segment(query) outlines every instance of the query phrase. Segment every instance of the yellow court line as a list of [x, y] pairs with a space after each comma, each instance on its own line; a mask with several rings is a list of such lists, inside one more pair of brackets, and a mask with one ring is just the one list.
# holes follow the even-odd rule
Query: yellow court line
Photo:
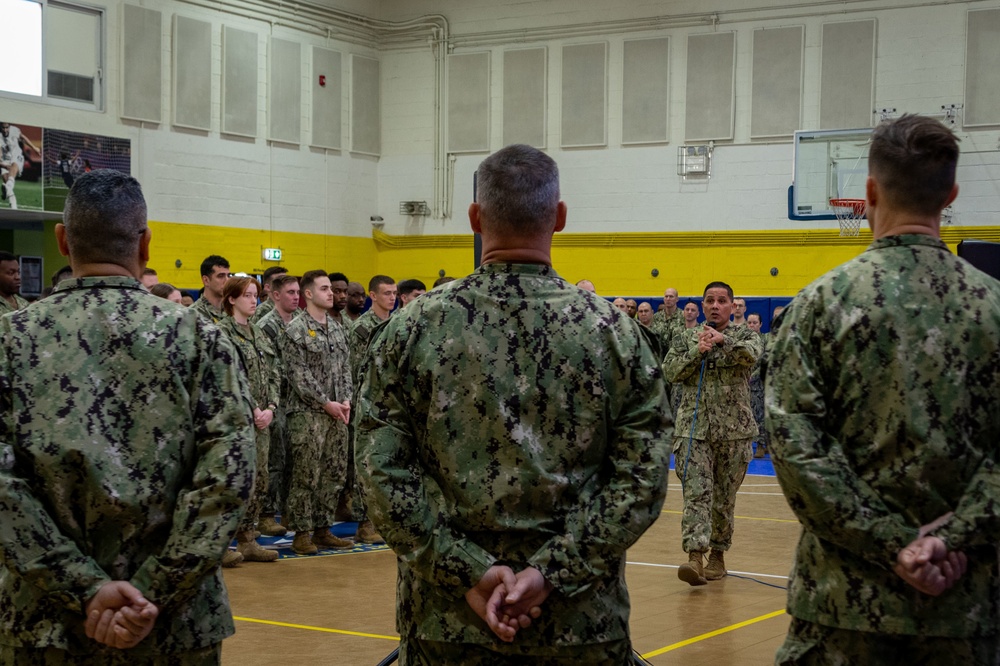
[[783, 615], [786, 610], [779, 610], [752, 619], [741, 622], [716, 630], [688, 639], [670, 645], [641, 655], [645, 660], [685, 646], [748, 626], [759, 622]]
[[[797, 523], [800, 521], [792, 519], [781, 519], [761, 517], [734, 516], [734, 518], [741, 519], [761, 521], [779, 522], [786, 523]], [[665, 510], [665, 509], [660, 512], [665, 513], [683, 515], [683, 511], [669, 510]]]
[[399, 637], [367, 633], [333, 629], [329, 628], [295, 624], [251, 618], [234, 616], [233, 620], [276, 626], [339, 634], [362, 637], [399, 641]]

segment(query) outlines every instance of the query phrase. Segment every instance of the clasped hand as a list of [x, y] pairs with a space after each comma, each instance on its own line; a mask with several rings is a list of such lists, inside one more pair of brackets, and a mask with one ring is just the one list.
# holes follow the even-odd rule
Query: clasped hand
[[967, 556], [959, 551], [949, 551], [943, 540], [934, 536], [929, 536], [930, 532], [940, 526], [952, 516], [951, 512], [920, 528], [919, 537], [897, 553], [897, 561], [894, 570], [903, 580], [919, 591], [932, 596], [937, 596], [949, 589], [963, 576], [967, 568]]
[[508, 566], [496, 565], [489, 568], [479, 582], [465, 594], [466, 601], [476, 614], [485, 621], [492, 631], [504, 642], [512, 642], [519, 630], [529, 628], [533, 620], [541, 616], [541, 606], [549, 596], [552, 586], [538, 570], [530, 567], [516, 573]]
[[86, 619], [84, 628], [87, 636], [95, 641], [113, 648], [124, 649], [135, 647], [152, 631], [159, 611], [157, 606], [143, 597], [139, 590], [126, 581], [111, 581], [104, 584], [87, 603], [85, 609]]
[[725, 339], [722, 333], [711, 327], [706, 324], [698, 334], [698, 348], [700, 353], [704, 353], [709, 351], [717, 344], [723, 343]]

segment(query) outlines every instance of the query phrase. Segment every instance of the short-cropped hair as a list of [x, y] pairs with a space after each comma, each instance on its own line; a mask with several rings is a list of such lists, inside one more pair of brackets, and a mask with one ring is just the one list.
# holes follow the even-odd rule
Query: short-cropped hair
[[368, 287], [368, 292], [377, 292], [379, 285], [391, 285], [395, 284], [395, 280], [388, 276], [384, 275], [375, 275], [370, 279]]
[[200, 266], [201, 276], [208, 276], [212, 275], [214, 266], [220, 266], [224, 268], [230, 268], [229, 262], [223, 257], [219, 255], [210, 255], [204, 259]]
[[77, 263], [107, 263], [121, 265], [137, 260], [140, 240], [147, 230], [147, 208], [139, 182], [129, 175], [116, 170], [100, 169], [83, 174], [76, 179], [66, 199], [63, 216], [67, 244], [71, 255]]
[[303, 292], [312, 288], [316, 280], [321, 277], [328, 277], [328, 273], [321, 269], [308, 271], [304, 273], [300, 281], [300, 287]]
[[906, 114], [897, 119], [880, 124], [873, 132], [869, 156], [869, 171], [879, 185], [890, 206], [922, 215], [935, 215], [943, 209], [954, 186], [959, 151], [957, 138], [950, 129], [936, 119], [910, 114]]
[[703, 297], [709, 289], [718, 288], [724, 288], [727, 292], [730, 301], [734, 300], [734, 293], [731, 287], [726, 283], [719, 281], [713, 281], [708, 284], [705, 288], [703, 292]]
[[506, 147], [489, 156], [479, 165], [477, 172], [476, 191], [482, 225], [493, 230], [530, 236], [545, 232], [555, 223], [560, 194], [558, 167], [553, 159], [538, 149], [525, 145], [515, 144]]
[[426, 285], [422, 281], [415, 279], [402, 280], [397, 285], [397, 290], [399, 295], [408, 295], [417, 290], [420, 290], [426, 292]]

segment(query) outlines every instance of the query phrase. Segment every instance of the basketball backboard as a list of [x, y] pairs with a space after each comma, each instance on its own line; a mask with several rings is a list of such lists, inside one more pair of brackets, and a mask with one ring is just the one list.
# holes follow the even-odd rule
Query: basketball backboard
[[861, 129], [800, 131], [794, 133], [793, 182], [788, 194], [788, 218], [794, 220], [837, 220], [829, 199], [865, 199], [865, 185], [868, 172], [868, 152], [872, 128]]

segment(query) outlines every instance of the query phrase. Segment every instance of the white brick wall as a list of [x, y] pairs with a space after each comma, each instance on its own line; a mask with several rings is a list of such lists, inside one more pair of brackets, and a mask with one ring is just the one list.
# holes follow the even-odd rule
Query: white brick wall
[[[330, 5], [398, 21], [433, 12], [447, 15], [454, 38], [488, 31], [511, 30], [506, 44], [459, 49], [492, 52], [491, 150], [502, 147], [502, 54], [505, 47], [548, 46], [547, 143], [562, 170], [563, 195], [570, 208], [569, 232], [803, 228], [809, 224], [787, 220], [786, 191], [791, 181], [791, 142], [756, 143], [749, 140], [751, 42], [754, 28], [805, 25], [802, 127], [816, 127], [819, 116], [820, 37], [823, 22], [877, 18], [876, 106], [926, 113], [963, 100], [966, 10], [996, 6], [987, 0], [905, 9], [903, 0], [850, 4], [830, 2], [828, 15], [780, 16], [781, 3], [717, 0], [721, 29], [737, 31], [737, 62], [735, 142], [715, 148], [712, 180], [700, 183], [683, 182], [676, 173], [677, 147], [683, 144], [686, 36], [711, 30], [710, 24], [616, 34], [609, 28], [595, 35], [526, 42], [516, 31], [543, 26], [593, 25], [598, 28], [623, 19], [705, 13], [700, 1], [512, 0], [328, 0]], [[134, 170], [146, 189], [151, 218], [170, 221], [357, 236], [370, 235], [369, 215], [383, 215], [387, 233], [466, 233], [473, 172], [483, 155], [458, 155], [450, 180], [453, 191], [451, 218], [416, 221], [397, 213], [400, 200], [425, 200], [434, 205], [435, 62], [429, 46], [383, 52], [277, 26], [273, 34], [303, 44], [303, 88], [311, 86], [310, 45], [324, 45], [344, 53], [343, 151], [322, 151], [308, 147], [311, 106], [303, 95], [301, 147], [267, 145], [266, 47], [271, 25], [169, 0], [149, 4], [163, 12], [163, 123], [157, 126], [120, 121], [121, 0], [107, 0], [107, 112], [96, 113], [3, 99], [4, 116], [11, 121], [131, 138]], [[624, 39], [671, 36], [670, 144], [621, 147], [621, 52]], [[560, 150], [561, 45], [608, 40], [608, 146], [596, 149]], [[174, 12], [213, 23], [213, 128], [205, 134], [170, 127], [170, 17]], [[258, 138], [244, 139], [220, 136], [221, 25], [226, 24], [259, 33]], [[964, 155], [959, 172], [962, 193], [955, 206], [955, 224], [996, 224], [1000, 210], [1000, 131], [961, 133]], [[378, 57], [381, 63], [382, 155], [379, 159], [349, 153], [349, 53]]]

